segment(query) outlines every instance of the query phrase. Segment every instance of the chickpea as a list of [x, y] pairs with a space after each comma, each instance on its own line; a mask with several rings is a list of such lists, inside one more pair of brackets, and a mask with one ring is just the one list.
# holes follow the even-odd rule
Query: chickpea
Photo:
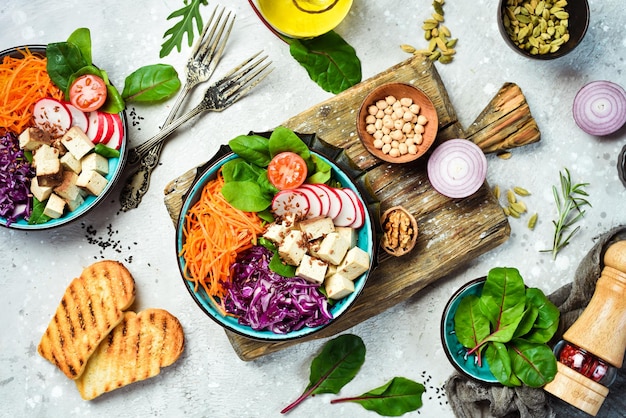
[[378, 139], [374, 140], [373, 144], [376, 149], [382, 149], [384, 145], [383, 141], [381, 139]]
[[385, 98], [385, 100], [388, 104], [389, 105], [393, 105], [396, 101], [397, 99], [393, 96], [390, 95]]
[[382, 152], [385, 154], [389, 154], [389, 153], [392, 148], [390, 144], [384, 144], [382, 148]]
[[383, 134], [387, 135], [390, 134], [391, 130], [391, 129], [388, 128], [383, 126], [381, 130], [383, 133]]
[[407, 122], [402, 125], [402, 132], [406, 134], [411, 133], [409, 132], [413, 131], [413, 126], [412, 124]]
[[368, 124], [366, 127], [367, 134], [368, 133], [373, 135], [377, 130], [376, 126], [372, 124]]
[[409, 106], [409, 111], [415, 115], [418, 115], [420, 111], [420, 107], [418, 104], [414, 103], [413, 104]]
[[408, 153], [408, 146], [405, 144], [407, 143], [400, 143], [398, 147], [398, 149], [401, 155], [404, 155]]
[[384, 111], [382, 110], [378, 110], [376, 114], [376, 118], [378, 119], [382, 119], [384, 116]]
[[381, 119], [377, 119], [374, 125], [375, 129], [377, 130], [381, 130], [383, 128], [384, 124], [382, 120]]
[[392, 107], [394, 110], [394, 111], [398, 109], [401, 109], [402, 105], [399, 101], [397, 101], [393, 103]]
[[387, 106], [389, 107], [385, 108], [383, 112], [386, 114], [384, 115], [391, 115], [393, 112], [393, 108], [391, 106]]
[[413, 118], [415, 116], [412, 112], [408, 111], [405, 111], [402, 118], [405, 122], [410, 122]]
[[403, 106], [410, 106], [413, 102], [411, 98], [401, 98], [400, 101]]
[[382, 139], [383, 143], [387, 144], [391, 144], [392, 140], [391, 136], [388, 133], [387, 135], [383, 135]]
[[369, 114], [366, 118], [365, 120], [367, 124], [371, 124], [375, 123], [376, 119], [375, 115]]
[[395, 130], [390, 133], [390, 138], [391, 136], [392, 140], [399, 141], [402, 137], [403, 136], [402, 132], [398, 130]]
[[414, 138], [415, 144], [419, 145], [422, 144], [423, 140], [423, 138], [421, 134], [416, 134]]
[[399, 157], [400, 155], [400, 151], [396, 148], [391, 148], [388, 154], [392, 157]]
[[393, 128], [397, 130], [401, 130], [404, 123], [402, 119], [396, 119], [394, 122]]
[[383, 130], [377, 130], [373, 135], [374, 139], [382, 139], [383, 135], [384, 135], [382, 131]]
[[368, 107], [368, 113], [371, 115], [376, 115], [379, 109], [374, 105], [372, 105]]
[[417, 123], [422, 126], [427, 124], [428, 123], [428, 119], [424, 116], [423, 115], [419, 115], [418, 118]]
[[417, 154], [417, 146], [415, 145], [411, 145], [409, 146], [408, 147], [408, 153], [413, 155]]
[[376, 102], [376, 105], [378, 109], [383, 110], [387, 108], [388, 107], [388, 103], [384, 100], [380, 100]]
[[420, 124], [416, 124], [414, 129], [416, 134], [423, 134], [425, 130], [424, 126]]

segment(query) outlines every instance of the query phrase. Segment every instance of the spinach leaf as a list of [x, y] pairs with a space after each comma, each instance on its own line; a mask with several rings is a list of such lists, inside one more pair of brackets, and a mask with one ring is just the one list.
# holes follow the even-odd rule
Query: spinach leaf
[[92, 64], [92, 46], [90, 32], [89, 28], [78, 28], [68, 37], [67, 42], [73, 44], [79, 48], [83, 57], [89, 66]]
[[254, 165], [247, 163], [243, 158], [235, 158], [223, 164], [222, 168], [222, 172], [225, 182], [237, 181], [256, 180], [258, 177], [261, 169]]
[[469, 295], [461, 300], [454, 317], [455, 329], [456, 336], [465, 347], [472, 348], [477, 347], [490, 333], [490, 324], [487, 318], [481, 311], [479, 307], [479, 298], [474, 295]]
[[222, 185], [222, 193], [226, 200], [236, 208], [249, 212], [258, 212], [267, 209], [271, 203], [271, 198], [267, 198], [258, 183], [254, 181], [232, 181]]
[[271, 133], [268, 144], [270, 156], [273, 157], [282, 152], [289, 151], [298, 154], [306, 161], [310, 159], [311, 154], [307, 145], [298, 137], [296, 133], [289, 129], [281, 126], [279, 126]]
[[311, 160], [314, 167], [312, 171], [314, 173], [308, 177], [307, 180], [310, 183], [326, 183], [330, 180], [331, 176], [331, 166], [323, 160], [317, 156], [311, 153]]
[[281, 258], [277, 251], [275, 251], [270, 261], [269, 266], [272, 271], [284, 277], [296, 277], [296, 267], [288, 264], [283, 263]]
[[360, 337], [350, 334], [343, 334], [326, 343], [318, 356], [314, 358], [311, 364], [309, 382], [305, 390], [300, 397], [281, 411], [281, 413], [287, 413], [298, 405], [307, 398], [312, 395], [324, 393], [337, 393], [349, 382], [355, 377], [365, 360], [365, 355], [366, 351], [364, 343]]
[[45, 204], [37, 199], [38, 198], [33, 197], [33, 207], [30, 215], [28, 219], [28, 224], [31, 225], [42, 224], [48, 222], [51, 218], [43, 213], [45, 208]]
[[180, 17], [183, 18], [180, 21], [166, 31], [163, 37], [166, 41], [162, 44], [159, 56], [162, 58], [170, 54], [175, 46], [179, 52], [181, 51], [183, 39], [186, 33], [189, 47], [193, 44], [194, 34], [194, 20], [199, 35], [202, 31], [203, 27], [203, 21], [199, 6], [208, 4], [207, 0], [185, 0], [185, 6], [171, 13], [167, 18], [168, 20]]
[[229, 145], [232, 151], [240, 157], [249, 162], [255, 164], [260, 167], [267, 167], [271, 160], [271, 158], [268, 139], [259, 135], [240, 135], [230, 140]]
[[323, 35], [310, 39], [286, 39], [290, 45], [290, 53], [307, 71], [310, 78], [326, 91], [334, 93], [339, 93], [360, 82], [362, 77], [361, 63], [353, 47], [348, 44], [343, 38], [333, 31], [331, 31]]
[[538, 344], [529, 342], [522, 339], [514, 339], [508, 349], [509, 354], [512, 362], [512, 369], [516, 376], [526, 385], [532, 387], [541, 387], [553, 380], [557, 370], [556, 359], [551, 349], [546, 344]]
[[91, 64], [83, 56], [79, 47], [71, 43], [66, 42], [48, 43], [46, 52], [47, 58], [47, 71], [53, 83], [63, 91], [67, 92], [69, 88], [69, 80], [71, 76], [82, 68]]
[[421, 384], [402, 377], [395, 377], [382, 386], [365, 393], [357, 397], [335, 399], [331, 400], [331, 404], [343, 402], [355, 402], [361, 404], [365, 409], [377, 412], [379, 415], [388, 416], [400, 416], [408, 412], [418, 410], [422, 405], [421, 395], [425, 392], [425, 387]]
[[127, 101], [148, 102], [160, 101], [169, 98], [180, 88], [181, 84], [177, 71], [171, 65], [161, 64], [154, 64], [141, 67], [136, 70], [126, 77], [122, 94], [122, 98]]
[[512, 370], [511, 359], [508, 353], [507, 345], [499, 342], [490, 342], [485, 350], [485, 356], [490, 370], [499, 382], [506, 386], [520, 386], [511, 382]]

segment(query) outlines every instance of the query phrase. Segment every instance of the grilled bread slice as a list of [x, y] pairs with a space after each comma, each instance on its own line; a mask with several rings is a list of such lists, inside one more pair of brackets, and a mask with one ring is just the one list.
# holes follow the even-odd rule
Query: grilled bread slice
[[88, 400], [94, 399], [102, 394], [138, 381], [144, 380], [158, 375], [161, 369], [174, 363], [182, 354], [184, 347], [184, 335], [182, 327], [178, 319], [167, 311], [162, 309], [147, 309], [137, 314], [130, 311], [125, 312], [124, 318], [100, 344], [89, 360], [84, 372], [75, 382], [78, 389], [83, 399]]
[[135, 298], [135, 283], [133, 277], [123, 264], [116, 261], [104, 260], [95, 263], [84, 269], [79, 278], [75, 278], [67, 288], [38, 346], [38, 353], [54, 364], [70, 379], [76, 379], [82, 374], [89, 358], [99, 344], [123, 318], [123, 311], [129, 308]]

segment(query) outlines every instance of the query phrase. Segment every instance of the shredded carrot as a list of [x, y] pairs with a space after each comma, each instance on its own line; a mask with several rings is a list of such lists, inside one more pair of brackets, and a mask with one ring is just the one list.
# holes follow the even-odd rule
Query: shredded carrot
[[226, 315], [224, 300], [227, 294], [224, 284], [230, 281], [230, 267], [235, 262], [237, 254], [255, 245], [257, 241], [257, 236], [264, 231], [261, 220], [256, 213], [242, 211], [231, 206], [222, 195], [221, 190], [224, 183], [223, 177], [220, 171], [215, 179], [208, 182], [203, 189], [199, 200], [193, 205], [185, 216], [183, 228], [184, 243], [179, 255], [185, 259], [185, 277], [195, 284], [194, 288], [196, 292], [199, 285], [203, 287], [207, 294], [213, 301], [215, 306], [222, 310], [222, 314]]
[[21, 58], [6, 56], [0, 64], [0, 134], [4, 136], [8, 131], [18, 135], [28, 127], [32, 125], [32, 107], [37, 100], [46, 97], [62, 100], [64, 96], [63, 92], [52, 83], [46, 69], [47, 63], [46, 58], [32, 53], [29, 48], [18, 51], [22, 54]]

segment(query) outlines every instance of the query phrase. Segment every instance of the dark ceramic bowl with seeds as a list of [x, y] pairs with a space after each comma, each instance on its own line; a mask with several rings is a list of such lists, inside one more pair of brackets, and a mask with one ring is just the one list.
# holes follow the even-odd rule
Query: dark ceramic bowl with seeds
[[549, 60], [561, 57], [573, 51], [583, 39], [588, 29], [590, 14], [588, 0], [500, 0], [498, 8], [498, 24], [499, 30], [506, 44], [519, 54], [532, 59]]

